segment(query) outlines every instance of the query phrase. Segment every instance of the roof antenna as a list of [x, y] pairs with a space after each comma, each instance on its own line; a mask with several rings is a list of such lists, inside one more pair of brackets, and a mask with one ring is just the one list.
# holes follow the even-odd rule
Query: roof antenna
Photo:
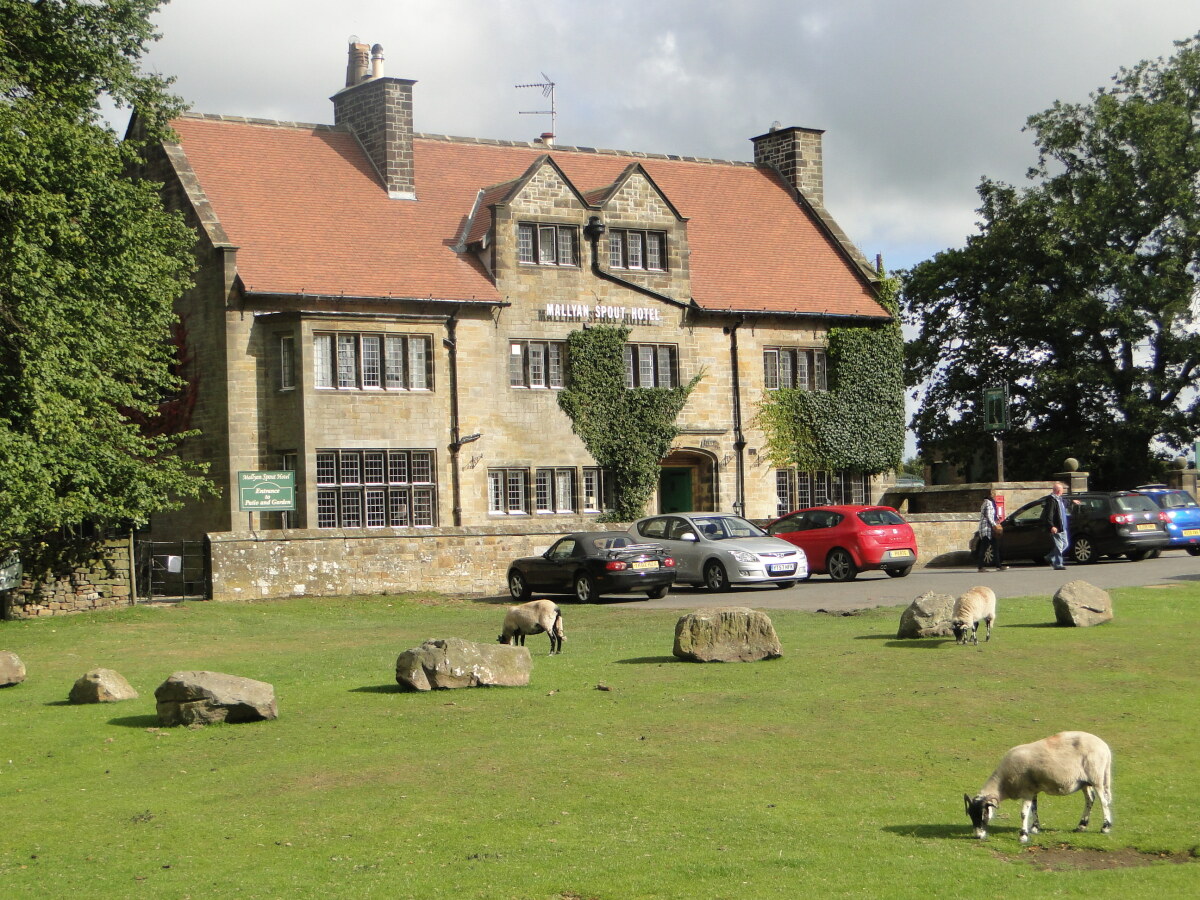
[[540, 141], [547, 144], [551, 144], [555, 138], [556, 122], [555, 83], [542, 71], [542, 82], [513, 85], [517, 88], [542, 88], [543, 96], [550, 98], [550, 109], [537, 111], [518, 111], [523, 115], [549, 115], [551, 119], [551, 128], [549, 132], [544, 132], [540, 137]]

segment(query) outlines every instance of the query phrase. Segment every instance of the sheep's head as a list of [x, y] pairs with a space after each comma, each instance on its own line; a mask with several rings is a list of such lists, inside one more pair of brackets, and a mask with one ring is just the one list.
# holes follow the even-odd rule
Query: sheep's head
[[969, 624], [963, 621], [956, 620], [951, 623], [952, 631], [957, 642], [964, 643], [969, 635], [970, 629]]
[[967, 815], [971, 820], [976, 838], [982, 839], [986, 838], [987, 827], [992, 817], [997, 804], [991, 799], [980, 796], [972, 798], [964, 793], [964, 799]]
[[511, 636], [507, 636], [503, 634], [498, 636], [498, 641], [500, 644], [509, 645], [512, 639]]

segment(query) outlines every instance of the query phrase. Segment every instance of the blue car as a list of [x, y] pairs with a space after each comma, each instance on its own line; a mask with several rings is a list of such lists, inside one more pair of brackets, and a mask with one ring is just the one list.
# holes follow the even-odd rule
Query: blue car
[[1167, 515], [1169, 520], [1167, 524], [1170, 542], [1166, 549], [1186, 549], [1192, 556], [1200, 556], [1200, 504], [1189, 492], [1179, 489], [1173, 489], [1161, 484], [1138, 486], [1135, 491], [1152, 499]]

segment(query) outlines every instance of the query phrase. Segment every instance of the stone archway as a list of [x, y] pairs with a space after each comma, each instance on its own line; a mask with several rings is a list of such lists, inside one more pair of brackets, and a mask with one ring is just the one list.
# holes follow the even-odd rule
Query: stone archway
[[679, 448], [671, 451], [661, 462], [656, 506], [659, 513], [717, 510], [719, 502], [717, 471], [717, 460], [711, 453], [693, 448]]

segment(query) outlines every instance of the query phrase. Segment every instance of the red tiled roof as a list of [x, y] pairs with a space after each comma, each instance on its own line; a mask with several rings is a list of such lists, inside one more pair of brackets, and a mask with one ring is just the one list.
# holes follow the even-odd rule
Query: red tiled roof
[[230, 241], [238, 247], [238, 275], [250, 292], [502, 301], [492, 280], [471, 253], [457, 254], [451, 249], [458, 243], [480, 189], [499, 187], [521, 176], [538, 157], [548, 152], [577, 188], [587, 193], [612, 184], [631, 162], [639, 162], [688, 223], [692, 296], [701, 308], [841, 315], [886, 315], [838, 247], [771, 172], [745, 165], [416, 136], [413, 144], [417, 201], [390, 199], [355, 139], [347, 132], [327, 127], [186, 116], [173, 122], [189, 162]]

